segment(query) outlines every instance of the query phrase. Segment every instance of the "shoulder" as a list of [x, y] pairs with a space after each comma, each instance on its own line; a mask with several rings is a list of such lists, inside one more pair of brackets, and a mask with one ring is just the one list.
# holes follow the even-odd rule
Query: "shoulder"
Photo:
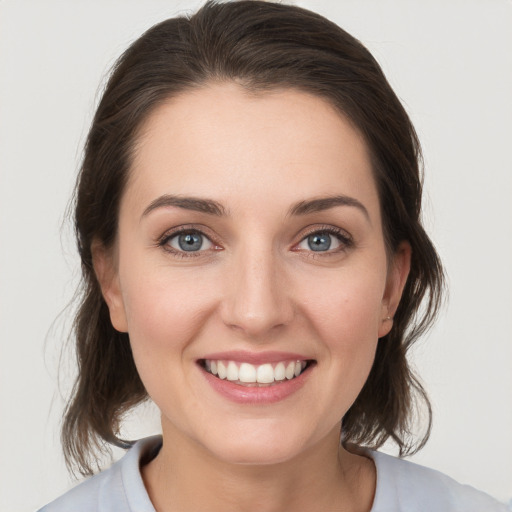
[[88, 510], [99, 510], [98, 504], [100, 493], [102, 488], [111, 488], [110, 481], [116, 481], [115, 474], [115, 465], [109, 469], [102, 472], [77, 485], [66, 493], [42, 508], [37, 512], [62, 512], [70, 510], [70, 506], [75, 512], [80, 512]]
[[431, 511], [442, 512], [510, 512], [509, 508], [486, 494], [468, 485], [461, 484], [441, 472], [378, 452], [369, 452], [377, 468], [377, 488], [372, 512], [396, 512], [400, 511], [415, 512]]
[[142, 512], [155, 512], [145, 488], [143, 482], [139, 467], [142, 459], [156, 455], [161, 445], [161, 436], [154, 436], [139, 441], [117, 462], [110, 468], [90, 478], [42, 508], [38, 512], [84, 512], [96, 511], [101, 512], [128, 512], [134, 510]]

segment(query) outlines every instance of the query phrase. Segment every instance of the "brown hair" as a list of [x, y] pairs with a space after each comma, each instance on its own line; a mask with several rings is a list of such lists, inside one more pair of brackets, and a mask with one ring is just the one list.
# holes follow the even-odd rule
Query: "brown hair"
[[[411, 271], [390, 333], [380, 340], [372, 370], [362, 391], [342, 420], [343, 441], [378, 447], [390, 437], [396, 442], [402, 455], [411, 453], [423, 446], [430, 432], [431, 410], [426, 394], [408, 365], [406, 354], [411, 345], [432, 323], [440, 304], [443, 285], [443, 271], [434, 247], [421, 226], [420, 217], [422, 185], [419, 165], [421, 161], [420, 147], [413, 126], [374, 58], [360, 42], [333, 23], [317, 14], [298, 7], [251, 0], [224, 3], [208, 2], [193, 16], [169, 19], [151, 28], [129, 47], [115, 65], [92, 123], [75, 192], [75, 227], [82, 268], [81, 300], [74, 324], [78, 365], [78, 375], [66, 410], [62, 431], [63, 446], [68, 466], [75, 466], [83, 474], [91, 474], [97, 452], [107, 449], [108, 443], [128, 448], [132, 442], [119, 439], [120, 423], [124, 412], [148, 398], [132, 358], [128, 335], [113, 329], [92, 265], [91, 245], [95, 240], [110, 248], [116, 238], [119, 204], [130, 168], [134, 144], [142, 123], [155, 108], [171, 96], [212, 81], [235, 81], [252, 92], [279, 88], [293, 88], [324, 98], [351, 120], [364, 136], [370, 151], [381, 203], [384, 232], [389, 252], [395, 250], [401, 241], [407, 240], [412, 248]], [[412, 418], [420, 401], [427, 408], [426, 431], [418, 440], [411, 434]]]

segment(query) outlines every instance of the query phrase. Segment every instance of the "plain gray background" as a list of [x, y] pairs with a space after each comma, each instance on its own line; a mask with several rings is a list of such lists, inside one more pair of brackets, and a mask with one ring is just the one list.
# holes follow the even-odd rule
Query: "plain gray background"
[[[295, 3], [325, 15], [363, 41], [377, 58], [414, 121], [423, 145], [426, 163], [425, 223], [443, 258], [449, 278], [450, 300], [434, 330], [418, 344], [413, 358], [433, 401], [435, 422], [430, 443], [413, 460], [438, 469], [463, 482], [476, 486], [503, 500], [512, 499], [512, 159], [510, 151], [512, 128], [512, 3], [506, 0], [429, 0], [304, 0]], [[0, 4], [0, 497], [1, 511], [33, 511], [71, 486], [63, 464], [58, 438], [59, 420], [74, 368], [65, 352], [60, 376], [57, 367], [69, 324], [69, 311], [57, 317], [72, 297], [79, 271], [69, 224], [61, 228], [80, 158], [82, 145], [106, 71], [128, 44], [153, 24], [181, 12], [194, 10], [201, 1], [154, 0], [60, 1], [3, 0]], [[145, 436], [158, 430], [157, 416], [148, 408], [137, 412], [127, 426], [127, 435]]]

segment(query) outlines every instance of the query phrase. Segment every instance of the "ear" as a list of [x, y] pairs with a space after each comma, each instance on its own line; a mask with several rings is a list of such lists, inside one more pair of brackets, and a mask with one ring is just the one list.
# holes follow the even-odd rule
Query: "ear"
[[108, 250], [99, 242], [95, 241], [92, 245], [91, 250], [94, 270], [102, 292], [103, 297], [109, 309], [111, 322], [114, 328], [120, 332], [128, 332], [126, 315], [121, 290], [114, 249]]
[[390, 262], [388, 272], [385, 291], [382, 302], [381, 315], [378, 337], [380, 338], [388, 334], [391, 330], [393, 323], [393, 317], [398, 307], [410, 270], [412, 249], [408, 242], [404, 241], [399, 244]]

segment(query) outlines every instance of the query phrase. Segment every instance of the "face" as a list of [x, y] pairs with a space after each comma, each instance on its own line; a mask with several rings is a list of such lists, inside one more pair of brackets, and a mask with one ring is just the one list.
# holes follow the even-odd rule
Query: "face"
[[173, 438], [225, 461], [258, 464], [290, 460], [339, 431], [341, 419], [356, 398], [369, 374], [379, 337], [388, 333], [392, 323], [384, 318], [394, 314], [408, 272], [409, 250], [404, 246], [390, 259], [386, 254], [379, 203], [367, 149], [360, 134], [324, 100], [293, 90], [280, 90], [255, 96], [234, 84], [214, 84], [171, 99], [152, 114], [141, 131], [130, 177], [121, 204], [117, 244], [110, 255], [96, 250], [95, 265], [115, 328], [129, 333], [137, 369], [148, 392], [161, 411], [164, 439]]

